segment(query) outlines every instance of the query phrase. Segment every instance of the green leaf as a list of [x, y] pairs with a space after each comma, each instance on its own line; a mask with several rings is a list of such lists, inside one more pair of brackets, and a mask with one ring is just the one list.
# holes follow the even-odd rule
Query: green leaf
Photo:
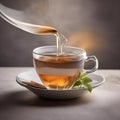
[[92, 86], [88, 83], [92, 82], [92, 79], [88, 77], [87, 78], [87, 73], [82, 73], [80, 76], [80, 77], [73, 86], [73, 89], [77, 89], [81, 87], [82, 87], [86, 88], [90, 93], [92, 90]]
[[79, 80], [75, 82], [77, 83], [74, 84], [74, 86], [78, 86], [82, 84], [81, 83]]
[[82, 79], [84, 85], [85, 84], [92, 82], [92, 79], [87, 77], [86, 77]]
[[78, 86], [73, 86], [72, 90], [73, 89], [78, 89], [80, 87]]
[[85, 72], [80, 75], [80, 79], [82, 79], [87, 76], [87, 73]]
[[85, 88], [86, 87], [89, 92], [92, 92], [92, 88], [93, 89], [91, 85], [89, 84], [84, 84]]

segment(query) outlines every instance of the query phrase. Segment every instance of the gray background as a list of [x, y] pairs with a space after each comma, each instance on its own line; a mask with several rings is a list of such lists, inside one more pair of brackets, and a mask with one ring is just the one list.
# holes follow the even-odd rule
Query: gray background
[[[24, 11], [26, 19], [25, 18], [26, 22], [31, 22], [44, 25], [48, 25], [52, 26], [56, 28], [69, 38], [70, 34], [78, 29], [80, 32], [80, 38], [82, 39], [83, 43], [79, 41], [73, 40], [70, 42], [73, 46], [80, 47], [84, 48], [85, 44], [89, 46], [85, 49], [89, 55], [94, 55], [98, 58], [99, 62], [99, 68], [104, 69], [120, 69], [120, 52], [119, 54], [120, 48], [120, 0], [65, 0], [67, 1], [61, 0], [34, 0], [0, 0], [0, 3], [10, 8], [17, 10]], [[32, 66], [32, 51], [35, 47], [47, 45], [54, 45], [56, 44], [54, 36], [41, 36], [33, 35], [29, 33], [23, 31], [13, 26], [5, 21], [0, 17], [0, 66]], [[11, 16], [20, 20], [22, 20], [21, 16], [17, 16], [11, 12]], [[49, 8], [46, 7], [49, 6]]]

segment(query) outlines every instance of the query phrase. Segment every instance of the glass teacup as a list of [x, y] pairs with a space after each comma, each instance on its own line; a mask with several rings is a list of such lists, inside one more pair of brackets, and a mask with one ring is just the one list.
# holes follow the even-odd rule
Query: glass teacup
[[[82, 49], [74, 47], [64, 47], [63, 50], [64, 51], [60, 56], [56, 56], [56, 50], [57, 50], [56, 46], [42, 46], [44, 47], [39, 47], [34, 49], [33, 52], [33, 57], [34, 67], [40, 79], [47, 89], [63, 90], [70, 89], [72, 88], [74, 84], [78, 79], [82, 73], [82, 72], [86, 71], [84, 72], [90, 73], [96, 71], [98, 67], [98, 61], [96, 57], [94, 56], [88, 56], [86, 55], [86, 51]], [[85, 62], [89, 61], [90, 60], [94, 61], [95, 65], [92, 69], [86, 70], [85, 71], [84, 66]]]

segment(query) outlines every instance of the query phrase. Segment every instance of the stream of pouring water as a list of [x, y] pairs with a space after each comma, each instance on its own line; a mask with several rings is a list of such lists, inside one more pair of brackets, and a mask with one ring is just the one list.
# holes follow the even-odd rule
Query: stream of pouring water
[[25, 31], [33, 34], [44, 35], [50, 35], [48, 34], [55, 35], [56, 37], [56, 44], [57, 48], [56, 55], [59, 56], [62, 54], [62, 49], [65, 44], [67, 41], [67, 39], [63, 36], [65, 35], [60, 34], [56, 29], [52, 27], [46, 26], [37, 25], [28, 23], [22, 22], [11, 17], [2, 12], [0, 12], [0, 16], [8, 22], [13, 25], [16, 26], [16, 27], [21, 29]]

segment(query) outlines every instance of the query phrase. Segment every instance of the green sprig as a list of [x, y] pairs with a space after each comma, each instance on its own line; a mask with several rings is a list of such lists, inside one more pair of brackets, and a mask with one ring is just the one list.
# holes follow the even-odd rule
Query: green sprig
[[90, 83], [91, 81], [92, 83], [92, 79], [88, 77], [87, 78], [87, 73], [85, 72], [81, 74], [79, 78], [76, 82], [73, 87], [73, 89], [77, 89], [82, 87], [86, 88], [89, 92], [92, 92], [92, 88], [93, 89]]

